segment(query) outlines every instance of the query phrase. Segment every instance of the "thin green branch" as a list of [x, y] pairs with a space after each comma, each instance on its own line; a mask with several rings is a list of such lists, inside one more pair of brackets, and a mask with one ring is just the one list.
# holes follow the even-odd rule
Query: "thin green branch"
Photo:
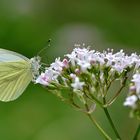
[[140, 131], [140, 124], [139, 124], [135, 134], [133, 140], [138, 140], [138, 136]]
[[[103, 109], [110, 124], [118, 140], [121, 140], [121, 138], [112, 120], [107, 108], [105, 108]], [[104, 104], [106, 104], [106, 101], [104, 97], [103, 100]]]
[[114, 102], [120, 94], [124, 87], [125, 87], [125, 83], [127, 79], [127, 77], [123, 80], [122, 85], [116, 93], [113, 98], [108, 101], [104, 106], [106, 107], [111, 105], [113, 102], [114, 104]]
[[91, 94], [90, 93], [90, 97], [91, 97], [94, 102], [95, 100], [95, 104], [96, 103], [102, 108], [103, 108], [103, 104], [95, 97]]
[[107, 140], [112, 140], [108, 135], [97, 122], [92, 116], [89, 112], [88, 114], [89, 110], [89, 108], [87, 104], [85, 104], [85, 105], [87, 112], [86, 114], [92, 122], [98, 129], [105, 138]]

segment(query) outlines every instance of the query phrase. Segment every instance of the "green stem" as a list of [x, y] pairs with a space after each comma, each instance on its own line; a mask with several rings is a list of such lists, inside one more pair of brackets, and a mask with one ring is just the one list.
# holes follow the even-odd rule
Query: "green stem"
[[121, 92], [124, 87], [124, 86], [124, 85], [120, 87], [122, 88], [120, 88], [112, 99], [107, 102], [109, 103], [106, 103], [106, 106], [110, 106], [117, 98]]
[[[86, 114], [92, 122], [98, 129], [102, 134], [105, 138], [107, 140], [112, 140], [108, 135], [101, 127], [97, 122], [91, 115], [92, 114], [87, 113]], [[87, 112], [89, 111], [88, 105], [85, 105]]]
[[91, 94], [90, 93], [91, 98], [102, 108], [103, 108], [103, 104], [95, 97]]
[[[121, 86], [112, 99], [111, 99], [104, 105], [105, 107], [110, 106], [113, 102], [114, 104], [114, 102], [120, 94], [124, 87], [125, 87], [126, 83], [126, 81], [128, 77], [125, 77], [123, 81], [122, 80], [122, 85]], [[105, 97], [107, 93], [107, 92], [106, 92]], [[108, 91], [108, 87], [107, 90]]]
[[134, 136], [133, 140], [138, 140], [138, 135], [140, 131], [140, 123], [139, 125]]
[[[107, 108], [105, 108], [103, 109], [110, 124], [118, 140], [121, 140], [121, 138], [112, 120]], [[104, 97], [103, 100], [104, 104], [106, 104], [106, 101]]]

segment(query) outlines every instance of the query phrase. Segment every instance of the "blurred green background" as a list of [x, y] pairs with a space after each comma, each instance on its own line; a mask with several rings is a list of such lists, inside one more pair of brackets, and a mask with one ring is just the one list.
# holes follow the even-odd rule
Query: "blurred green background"
[[[52, 39], [51, 47], [44, 53], [48, 63], [53, 61], [55, 57], [61, 56], [71, 51], [75, 43], [84, 43], [92, 46], [93, 49], [100, 50], [108, 48], [108, 47], [118, 49], [122, 48], [127, 52], [133, 52], [135, 51], [140, 52], [139, 45], [140, 47], [140, 1], [138, 0], [92, 0], [35, 0], [0, 0], [0, 47], [18, 52], [30, 58], [37, 54], [42, 48], [46, 46], [48, 39]], [[17, 101], [6, 103], [0, 102], [0, 140], [78, 140], [76, 139], [85, 140], [101, 140], [103, 139], [100, 134], [84, 114], [76, 111], [72, 108], [60, 101], [54, 96], [46, 91], [39, 85], [30, 84], [30, 85], [21, 97]], [[109, 110], [116, 125], [123, 139], [124, 140], [131, 140], [138, 123], [137, 121], [128, 117], [129, 110], [122, 105], [127, 92], [127, 89], [113, 105]], [[114, 135], [102, 111], [97, 108], [95, 115], [102, 125], [113, 138], [115, 140]]]

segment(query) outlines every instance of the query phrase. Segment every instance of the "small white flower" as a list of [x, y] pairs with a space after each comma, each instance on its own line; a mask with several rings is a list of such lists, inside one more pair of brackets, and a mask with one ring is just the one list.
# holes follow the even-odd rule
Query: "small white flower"
[[71, 62], [72, 66], [75, 66], [75, 61], [77, 60], [76, 55], [76, 53], [74, 51], [70, 54], [64, 55], [68, 57], [70, 62]]
[[74, 66], [75, 66], [78, 61], [86, 61], [87, 63], [89, 55], [89, 50], [85, 48], [76, 48], [71, 52], [73, 53], [65, 55], [69, 58], [69, 59], [73, 67]]
[[57, 77], [61, 74], [60, 73], [56, 71], [51, 69], [47, 69], [45, 72], [45, 74], [48, 78], [51, 83], [52, 79], [53, 81], [57, 81]]
[[135, 66], [136, 70], [138, 68], [140, 68], [140, 58], [136, 61], [135, 62]]
[[48, 79], [48, 77], [44, 74], [46, 73], [42, 73], [36, 80], [36, 84], [37, 83], [47, 86], [49, 84]]
[[129, 106], [133, 108], [137, 107], [136, 106], [136, 102], [138, 99], [136, 95], [132, 95], [132, 96], [127, 97], [125, 103], [124, 101], [124, 106]]
[[75, 82], [70, 85], [72, 86], [74, 90], [82, 90], [84, 85], [86, 84], [84, 82], [80, 82], [79, 78], [77, 76], [74, 81]]
[[74, 80], [76, 77], [76, 75], [72, 73], [71, 72], [70, 77]]
[[59, 58], [56, 58], [54, 63], [51, 64], [51, 68], [52, 68], [57, 71], [61, 72], [63, 68], [63, 64], [60, 60], [60, 56]]
[[134, 82], [136, 89], [136, 93], [139, 94], [140, 94], [140, 74], [138, 73], [137, 73], [133, 75], [133, 79], [130, 81]]
[[111, 67], [114, 68], [118, 73], [122, 73], [124, 70], [124, 66], [121, 64], [116, 64]]
[[88, 59], [89, 55], [89, 50], [85, 48], [75, 48], [74, 51], [77, 55], [77, 58], [81, 60], [86, 61]]
[[36, 83], [39, 83], [46, 86], [50, 84], [49, 83], [53, 82], [51, 81], [56, 81], [57, 83], [57, 78], [59, 74], [59, 73], [51, 69], [48, 69], [44, 72], [46, 73], [42, 73], [36, 80]]
[[91, 68], [91, 64], [89, 62], [83, 61], [78, 61], [78, 63], [77, 63], [80, 67], [82, 72], [86, 72], [88, 68], [89, 70]]
[[105, 58], [105, 55], [103, 53], [97, 52], [93, 52], [93, 54], [91, 54], [92, 59], [90, 60], [98, 62], [101, 66], [105, 64], [105, 60], [104, 62]]

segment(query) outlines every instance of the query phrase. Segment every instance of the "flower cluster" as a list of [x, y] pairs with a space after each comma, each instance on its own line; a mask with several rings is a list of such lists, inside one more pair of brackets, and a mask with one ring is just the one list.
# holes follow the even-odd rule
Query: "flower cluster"
[[[45, 87], [54, 91], [56, 90], [58, 91], [66, 87], [69, 91], [67, 99], [71, 99], [70, 100], [72, 104], [79, 107], [75, 102], [75, 97], [79, 98], [82, 104], [90, 104], [91, 107], [93, 103], [101, 105], [102, 107], [106, 107], [114, 102], [122, 90], [128, 83], [130, 81], [130, 87], [128, 96], [125, 101], [123, 105], [131, 107], [133, 111], [140, 112], [140, 106], [139, 102], [140, 98], [140, 75], [139, 71], [140, 63], [140, 56], [135, 53], [133, 53], [130, 55], [125, 54], [123, 50], [115, 53], [111, 48], [106, 51], [100, 52], [99, 51], [91, 50], [88, 48], [74, 48], [70, 54], [65, 55], [65, 58], [61, 61], [59, 57], [50, 66], [45, 68], [45, 71], [41, 72], [40, 76], [36, 79], [36, 83], [42, 84]], [[100, 99], [105, 99], [109, 92], [110, 88], [115, 81], [119, 82], [119, 90], [112, 92], [115, 92], [114, 96], [108, 101], [103, 101]], [[131, 73], [135, 73], [134, 74], [131, 80], [128, 80], [129, 73], [131, 76]], [[60, 92], [59, 96], [65, 98], [66, 98], [64, 94]]]

